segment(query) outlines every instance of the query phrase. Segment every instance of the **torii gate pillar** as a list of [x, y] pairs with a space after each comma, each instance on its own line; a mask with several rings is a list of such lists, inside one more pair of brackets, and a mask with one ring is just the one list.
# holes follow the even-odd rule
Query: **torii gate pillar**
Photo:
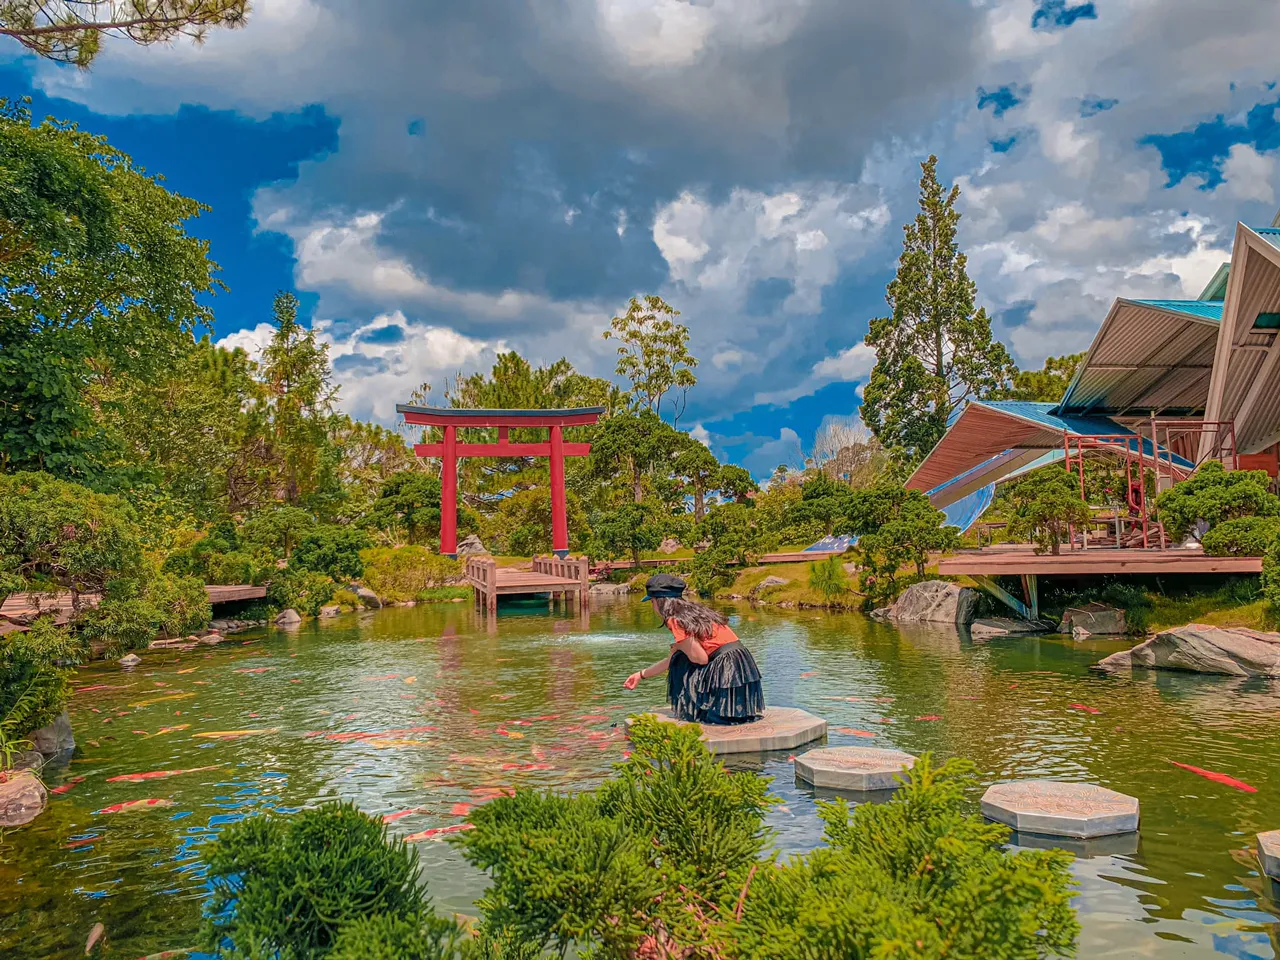
[[[565, 443], [563, 432], [564, 427], [594, 424], [605, 409], [600, 407], [551, 410], [471, 409], [432, 408], [398, 404], [397, 411], [403, 415], [406, 423], [442, 428], [443, 442], [414, 445], [415, 454], [420, 457], [433, 457], [441, 459], [441, 554], [455, 558], [457, 553], [457, 460], [462, 457], [515, 457], [544, 456], [549, 457], [553, 552], [563, 558], [568, 554], [567, 503], [564, 457], [590, 454], [590, 443]], [[458, 443], [458, 427], [498, 428], [498, 443]], [[508, 435], [510, 427], [550, 429], [548, 442], [510, 443]]]

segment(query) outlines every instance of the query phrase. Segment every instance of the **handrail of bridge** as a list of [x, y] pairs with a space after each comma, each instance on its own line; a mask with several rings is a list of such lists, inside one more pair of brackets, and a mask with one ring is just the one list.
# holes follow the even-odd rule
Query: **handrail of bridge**
[[563, 579], [578, 581], [584, 598], [590, 588], [589, 580], [590, 560], [585, 555], [577, 558], [568, 557], [562, 558], [553, 555], [549, 556], [538, 556], [533, 559], [533, 568], [535, 572]]
[[467, 558], [464, 569], [465, 577], [481, 588], [483, 593], [488, 593], [497, 583], [497, 562], [493, 557], [485, 555], [475, 555]]

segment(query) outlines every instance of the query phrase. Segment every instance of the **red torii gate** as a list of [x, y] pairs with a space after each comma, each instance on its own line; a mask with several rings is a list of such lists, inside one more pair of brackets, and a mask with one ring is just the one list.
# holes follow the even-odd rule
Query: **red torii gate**
[[[587, 456], [592, 448], [589, 443], [566, 443], [563, 438], [564, 427], [595, 424], [604, 412], [604, 407], [561, 409], [452, 409], [397, 404], [396, 409], [408, 424], [443, 428], [443, 443], [414, 444], [416, 456], [441, 458], [441, 553], [454, 558], [457, 552], [457, 460], [461, 457], [550, 457], [550, 467], [553, 551], [562, 558], [568, 554], [568, 540], [564, 457], [569, 456]], [[550, 428], [549, 442], [512, 443], [507, 439], [510, 427], [525, 428]], [[458, 443], [457, 429], [468, 428], [498, 428], [497, 443]]]

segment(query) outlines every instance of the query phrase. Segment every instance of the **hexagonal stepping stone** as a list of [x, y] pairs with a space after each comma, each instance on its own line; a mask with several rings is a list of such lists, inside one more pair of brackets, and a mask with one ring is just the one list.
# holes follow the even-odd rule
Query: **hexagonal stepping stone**
[[1280, 829], [1258, 834], [1257, 838], [1258, 844], [1259, 858], [1265, 875], [1280, 882]]
[[816, 787], [853, 791], [874, 791], [893, 790], [900, 786], [896, 777], [914, 765], [915, 757], [899, 750], [843, 746], [813, 749], [796, 758], [794, 763], [796, 777]]
[[1137, 831], [1139, 823], [1139, 803], [1137, 799], [1095, 784], [1037, 780], [1029, 780], [994, 785], [987, 790], [981, 801], [981, 810], [986, 817], [1005, 824], [1020, 832], [1085, 839]]
[[[825, 736], [827, 729], [826, 721], [799, 708], [767, 707], [762, 718], [754, 722], [734, 725], [702, 725], [701, 739], [712, 753], [719, 755], [741, 753], [756, 753], [780, 750], [789, 750]], [[686, 722], [675, 719], [669, 707], [651, 711], [661, 721], [682, 725]], [[633, 721], [629, 717], [626, 723], [628, 729]]]

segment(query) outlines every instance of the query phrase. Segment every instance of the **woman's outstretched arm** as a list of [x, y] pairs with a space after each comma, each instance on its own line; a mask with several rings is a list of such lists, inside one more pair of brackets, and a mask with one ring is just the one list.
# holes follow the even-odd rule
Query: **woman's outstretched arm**
[[624, 683], [624, 687], [629, 690], [635, 689], [641, 679], [647, 679], [659, 676], [666, 672], [669, 666], [670, 656], [649, 666], [638, 672], [631, 674]]

